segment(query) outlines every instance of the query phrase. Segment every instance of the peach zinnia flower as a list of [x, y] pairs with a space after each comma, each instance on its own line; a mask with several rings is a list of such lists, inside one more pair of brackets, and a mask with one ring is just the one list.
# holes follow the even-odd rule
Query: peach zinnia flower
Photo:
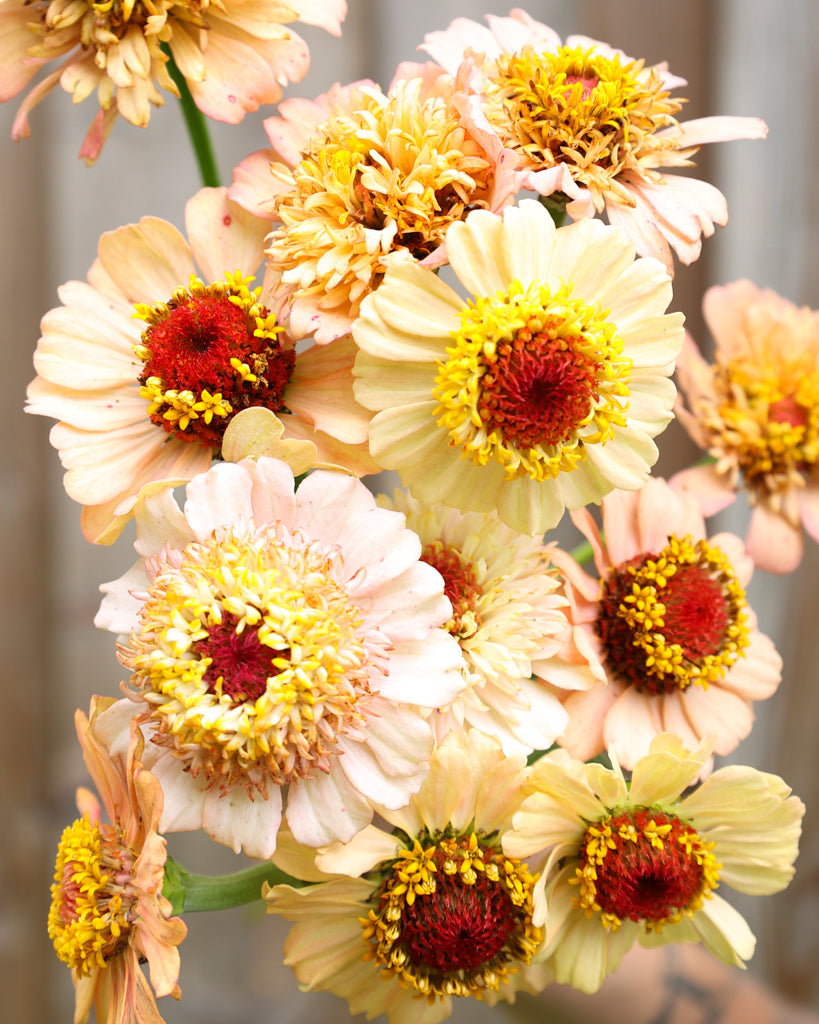
[[819, 542], [819, 311], [797, 307], [771, 290], [761, 290], [745, 279], [706, 291], [703, 304], [705, 318], [715, 342], [714, 363], [708, 366], [689, 337], [678, 362], [678, 379], [688, 407], [679, 409], [679, 417], [694, 441], [716, 460], [713, 464], [692, 468], [674, 476], [672, 484], [691, 491], [705, 515], [712, 515], [729, 505], [740, 487], [747, 489], [753, 509], [746, 548], [758, 567], [774, 573], [795, 571], [801, 560], [804, 546], [802, 527]]
[[[158, 780], [140, 764], [142, 737], [136, 725], [131, 729], [122, 755], [113, 755], [95, 732], [99, 717], [112, 702], [94, 697], [89, 720], [81, 711], [76, 713], [77, 732], [87, 767], [101, 796], [110, 822], [104, 823], [100, 803], [90, 791], [81, 787], [76, 798], [82, 817], [64, 830], [59, 846], [47, 929], [59, 958], [72, 968], [76, 997], [75, 1024], [87, 1021], [93, 1005], [98, 1024], [163, 1024], [153, 995], [180, 997], [177, 982], [180, 966], [178, 947], [186, 935], [186, 927], [179, 917], [171, 917], [171, 904], [162, 895], [167, 844], [157, 831], [164, 800]], [[150, 974], [150, 986], [139, 965], [147, 960]]]
[[684, 102], [670, 97], [668, 91], [687, 83], [669, 73], [665, 64], [649, 67], [594, 39], [572, 35], [563, 46], [555, 32], [518, 9], [507, 17], [488, 16], [489, 29], [464, 17], [455, 20], [448, 30], [427, 35], [423, 47], [450, 73], [469, 80], [469, 87], [456, 100], [468, 125], [490, 152], [514, 154], [521, 186], [549, 196], [575, 220], [605, 210], [611, 223], [622, 226], [634, 240], [638, 253], [657, 257], [673, 272], [670, 245], [684, 263], [692, 263], [700, 254], [702, 235], [709, 236], [728, 220], [725, 199], [712, 184], [666, 171], [692, 165], [691, 157], [704, 143], [765, 136], [768, 130], [761, 119], [743, 117], [707, 117], [680, 124], [676, 118]]
[[722, 767], [686, 796], [681, 796], [701, 773], [708, 751], [688, 752], [674, 735], [665, 734], [653, 740], [649, 752], [635, 763], [629, 783], [616, 763], [612, 770], [572, 760], [563, 750], [545, 756], [532, 767], [529, 793], [502, 842], [505, 853], [546, 862], [535, 890], [533, 921], [546, 930], [542, 958], [554, 969], [555, 979], [589, 993], [595, 991], [636, 941], [649, 946], [678, 942], [701, 942], [721, 960], [740, 967], [752, 956], [756, 941], [743, 917], [714, 891], [723, 884], [743, 893], [759, 895], [781, 892], [793, 876], [804, 806], [779, 777], [742, 766]]
[[[270, 190], [277, 222], [268, 240], [269, 272], [279, 280], [276, 295], [289, 312], [288, 330], [296, 337], [313, 335], [320, 344], [350, 331], [363, 297], [375, 287], [387, 268], [405, 261], [436, 267], [446, 261], [443, 243], [447, 227], [475, 207], [499, 209], [512, 198], [503, 175], [464, 128], [450, 102], [453, 85], [448, 76], [438, 73], [430, 78], [418, 77], [398, 80], [387, 95], [368, 83], [334, 90], [306, 110], [306, 125], [314, 128], [294, 153], [295, 132], [290, 123], [294, 116], [301, 117], [305, 103], [289, 108], [280, 129], [268, 122], [268, 131], [283, 142], [283, 157], [296, 163], [273, 163]], [[326, 121], [311, 126], [311, 112], [330, 107]]]
[[454, 612], [444, 627], [457, 639], [463, 655], [461, 670], [469, 684], [457, 701], [430, 719], [439, 737], [451, 729], [474, 727], [498, 739], [506, 755], [548, 749], [566, 726], [567, 715], [555, 695], [537, 676], [538, 665], [560, 649], [567, 622], [556, 573], [550, 565], [549, 552], [539, 539], [515, 532], [499, 521], [496, 513], [463, 513], [440, 504], [426, 505], [397, 489], [391, 501], [380, 496], [379, 504], [405, 513], [408, 527], [418, 534], [423, 546], [421, 558], [440, 572]]
[[129, 637], [120, 646], [120, 659], [131, 672], [132, 700], [117, 705], [119, 715], [137, 714], [147, 736], [145, 762], [160, 779], [166, 794], [164, 831], [203, 829], [215, 840], [264, 860], [273, 854], [285, 799], [288, 826], [298, 841], [315, 847], [351, 837], [372, 819], [371, 801], [402, 807], [424, 779], [434, 739], [425, 715], [457, 698], [465, 683], [458, 671], [461, 653], [455, 640], [441, 628], [452, 612], [439, 573], [419, 560], [421, 544], [398, 513], [376, 507], [372, 494], [354, 477], [327, 471], [312, 472], [294, 493], [293, 473], [279, 460], [263, 458], [216, 465], [189, 483], [183, 514], [169, 490], [141, 500], [136, 509], [137, 548], [144, 557], [127, 575], [103, 588], [107, 591], [96, 624]]
[[160, 46], [166, 44], [197, 105], [209, 118], [236, 124], [248, 113], [280, 99], [283, 84], [301, 79], [309, 67], [309, 51], [303, 40], [284, 24], [298, 20], [338, 33], [346, 11], [346, 0], [258, 0], [251, 10], [240, 0], [201, 4], [198, 0], [131, 0], [127, 3], [94, 4], [69, 0], [0, 0], [0, 33], [4, 46], [0, 78], [0, 103], [20, 93], [41, 68], [55, 60], [63, 61], [26, 95], [12, 128], [15, 140], [29, 136], [28, 112], [59, 83], [78, 103], [97, 90], [100, 108], [85, 138], [79, 155], [92, 164], [98, 157], [118, 114], [141, 128], [149, 123], [151, 105], [161, 106], [164, 102], [160, 88], [179, 95], [167, 69], [168, 58]]
[[220, 451], [225, 432], [235, 414], [258, 405], [279, 414], [287, 437], [314, 441], [322, 464], [340, 465], [359, 474], [378, 469], [366, 452], [368, 414], [352, 399], [352, 371], [355, 347], [349, 338], [329, 347], [297, 351], [264, 303], [269, 300], [263, 289], [253, 287], [253, 277], [263, 260], [264, 224], [227, 199], [224, 189], [203, 189], [185, 206], [189, 242], [168, 222], [153, 218], [104, 234], [87, 283], [71, 282], [59, 289], [64, 305], [46, 314], [34, 362], [39, 376], [29, 385], [27, 411], [59, 419], [50, 436], [66, 469], [65, 486], [69, 495], [83, 504], [82, 530], [90, 541], [109, 543], [119, 534], [142, 487], [163, 482], [180, 483], [205, 470]]
[[298, 890], [282, 884], [267, 890], [268, 910], [296, 923], [284, 945], [285, 958], [303, 987], [332, 991], [348, 1001], [351, 1013], [366, 1013], [368, 1020], [383, 1013], [391, 1024], [437, 1024], [452, 1013], [452, 998], [474, 996], [492, 1005], [501, 998], [513, 1002], [517, 991], [539, 992], [551, 979], [549, 967], [530, 965], [543, 933], [531, 925], [533, 879], [525, 863], [504, 854], [500, 845], [515, 810], [521, 805], [527, 773], [523, 756], [504, 758], [495, 740], [476, 731], [450, 734], [433, 756], [428, 779], [403, 810], [378, 809], [388, 827], [370, 826], [346, 846], [337, 845], [309, 860], [293, 851], [285, 869], [318, 883]]
[[683, 339], [682, 314], [663, 315], [672, 295], [670, 281], [663, 267], [653, 259], [634, 260], [634, 248], [622, 231], [592, 219], [555, 230], [551, 217], [537, 201], [526, 200], [499, 216], [479, 210], [449, 228], [446, 239], [449, 260], [460, 282], [475, 298], [465, 300], [427, 268], [408, 263], [389, 269], [381, 286], [365, 299], [353, 334], [361, 350], [355, 364], [357, 401], [377, 413], [370, 425], [370, 453], [383, 467], [396, 470], [417, 499], [473, 511], [497, 509], [500, 520], [522, 533], [542, 533], [558, 523], [565, 507], [580, 508], [616, 487], [633, 490], [643, 485], [658, 454], [653, 439], [670, 422], [675, 391], [669, 377]]
[[[570, 723], [558, 742], [583, 761], [609, 748], [628, 770], [646, 751], [653, 737], [664, 730], [678, 734], [689, 747], [711, 735], [716, 753], [727, 754], [750, 732], [753, 721], [752, 701], [770, 698], [781, 680], [781, 659], [769, 638], [759, 632], [743, 591], [754, 568], [740, 539], [726, 532], [707, 538], [704, 523], [692, 498], [679, 495], [665, 481], [653, 477], [639, 493], [612, 492], [602, 503], [603, 535], [586, 509], [572, 517], [591, 543], [600, 579], [590, 577], [566, 554], [553, 549], [552, 559], [565, 578], [572, 622], [585, 631], [591, 672], [603, 678], [599, 684], [564, 699]], [[559, 674], [565, 667], [555, 660]], [[549, 680], [548, 665], [541, 672]]]

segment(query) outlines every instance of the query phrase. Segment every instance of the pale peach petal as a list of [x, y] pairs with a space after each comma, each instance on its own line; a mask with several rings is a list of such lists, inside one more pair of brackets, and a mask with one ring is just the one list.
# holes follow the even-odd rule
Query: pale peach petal
[[801, 529], [770, 509], [765, 501], [760, 501], [753, 507], [746, 543], [747, 550], [757, 567], [766, 571], [778, 574], [786, 574], [795, 571], [801, 562], [804, 551], [804, 541]]
[[264, 240], [268, 227], [264, 221], [249, 214], [227, 198], [226, 189], [201, 189], [186, 205], [185, 212], [186, 229], [193, 256], [207, 283], [224, 280], [226, 274], [239, 270], [246, 275], [254, 273], [263, 261]]

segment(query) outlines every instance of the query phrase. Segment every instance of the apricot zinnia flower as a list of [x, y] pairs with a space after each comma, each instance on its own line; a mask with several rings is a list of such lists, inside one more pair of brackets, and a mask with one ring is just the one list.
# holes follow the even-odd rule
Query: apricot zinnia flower
[[706, 291], [703, 304], [705, 318], [715, 342], [714, 363], [709, 366], [688, 337], [678, 363], [678, 379], [688, 407], [679, 409], [679, 417], [694, 441], [716, 460], [713, 464], [692, 468], [674, 476], [672, 484], [690, 491], [708, 516], [729, 505], [740, 487], [747, 489], [753, 509], [746, 548], [758, 567], [774, 573], [795, 571], [801, 560], [804, 546], [802, 527], [819, 542], [819, 311], [797, 307], [771, 290], [761, 290], [745, 279]]
[[241, 0], [225, 0], [215, 3], [193, 0], [115, 0], [101, 4], [68, 0], [0, 0], [0, 34], [3, 40], [3, 60], [0, 69], [0, 102], [19, 94], [43, 66], [62, 58], [62, 62], [27, 94], [12, 128], [15, 140], [29, 136], [28, 112], [59, 83], [77, 104], [96, 90], [100, 106], [79, 153], [89, 163], [96, 161], [118, 114], [141, 128], [149, 123], [151, 105], [160, 106], [165, 102], [159, 88], [180, 95], [167, 70], [168, 57], [161, 47], [166, 44], [198, 107], [210, 118], [236, 124], [248, 113], [280, 99], [283, 84], [301, 79], [309, 67], [309, 51], [303, 40], [284, 24], [299, 20], [339, 34], [347, 0], [258, 0], [251, 9]]
[[265, 860], [274, 852], [286, 788], [287, 824], [298, 841], [315, 847], [351, 837], [373, 816], [369, 800], [400, 808], [426, 777], [433, 738], [423, 714], [455, 699], [463, 688], [458, 644], [442, 627], [452, 612], [439, 573], [419, 560], [421, 545], [400, 514], [378, 507], [363, 483], [342, 473], [315, 471], [295, 491], [291, 470], [279, 460], [262, 458], [216, 465], [189, 483], [183, 515], [169, 490], [143, 500], [136, 506], [137, 548], [145, 559], [118, 581], [109, 584], [96, 624], [131, 637], [120, 646], [120, 659], [131, 672], [132, 704], [125, 702], [145, 725], [146, 761], [166, 789], [164, 831], [203, 829], [217, 841]]
[[743, 766], [722, 767], [686, 797], [680, 797], [701, 772], [707, 751], [688, 752], [676, 737], [666, 734], [653, 740], [649, 753], [635, 763], [630, 783], [619, 768], [576, 762], [562, 750], [542, 757], [531, 769], [530, 792], [503, 840], [504, 851], [515, 857], [547, 859], [536, 887], [533, 921], [546, 930], [542, 956], [554, 970], [556, 980], [587, 992], [594, 992], [636, 940], [650, 946], [678, 942], [701, 942], [722, 961], [739, 966], [754, 953], [755, 939], [743, 917], [714, 891], [723, 884], [746, 894], [761, 895], [782, 891], [791, 880], [805, 806], [778, 777]]
[[691, 157], [704, 143], [765, 136], [768, 130], [761, 119], [743, 117], [707, 117], [680, 124], [676, 118], [684, 102], [670, 97], [668, 91], [687, 83], [669, 73], [665, 64], [650, 67], [594, 39], [572, 35], [563, 46], [555, 32], [518, 9], [508, 17], [487, 16], [490, 29], [463, 17], [455, 20], [448, 30], [427, 35], [423, 47], [448, 71], [470, 81], [465, 93], [455, 99], [468, 126], [490, 152], [514, 155], [521, 186], [554, 198], [575, 220], [605, 210], [611, 223], [622, 226], [634, 240], [638, 253], [660, 258], [672, 273], [671, 246], [685, 264], [695, 261], [701, 252], [701, 235], [709, 236], [728, 220], [725, 199], [711, 184], [665, 171], [692, 165]]
[[[582, 692], [573, 692], [564, 700], [570, 723], [558, 742], [584, 761], [610, 748], [624, 767], [631, 768], [657, 733], [668, 731], [679, 735], [692, 748], [711, 735], [716, 753], [726, 755], [749, 733], [754, 719], [752, 702], [772, 696], [781, 679], [781, 660], [770, 639], [756, 629], [756, 619], [743, 593], [754, 568], [740, 539], [726, 532], [709, 538], [693, 498], [680, 496], [663, 480], [653, 477], [639, 493], [613, 492], [602, 501], [603, 535], [586, 509], [572, 516], [592, 544], [600, 579], [591, 578], [566, 554], [553, 549], [552, 560], [565, 577], [572, 621], [587, 633], [586, 652], [600, 660], [593, 668], [605, 681]], [[549, 665], [541, 673], [549, 680]]]
[[[504, 758], [496, 741], [473, 730], [449, 735], [433, 756], [428, 779], [403, 810], [379, 809], [392, 831], [370, 826], [346, 846], [337, 845], [318, 855], [301, 877], [322, 878], [321, 870], [336, 876], [299, 890], [281, 884], [267, 891], [268, 910], [296, 923], [284, 945], [285, 958], [303, 987], [327, 990], [347, 999], [352, 1014], [366, 1013], [368, 1020], [383, 1013], [392, 1024], [436, 1024], [451, 1014], [453, 997], [475, 996], [493, 1005], [500, 997], [513, 1002], [516, 991], [539, 992], [552, 977], [548, 967], [529, 965], [543, 934], [531, 925], [533, 879], [525, 863], [503, 853], [500, 844], [514, 812], [520, 805], [526, 774], [523, 756]], [[286, 870], [302, 870], [295, 861]]]
[[[366, 452], [368, 415], [352, 399], [352, 371], [355, 347], [349, 338], [329, 347], [297, 351], [264, 303], [268, 296], [252, 282], [262, 261], [265, 224], [226, 198], [225, 189], [203, 189], [185, 206], [189, 243], [171, 224], [152, 217], [103, 235], [87, 283], [71, 282], [59, 289], [64, 305], [46, 314], [34, 362], [39, 375], [29, 386], [27, 411], [59, 419], [50, 436], [67, 471], [64, 484], [69, 495], [83, 504], [82, 530], [90, 541], [109, 543], [118, 535], [142, 487], [164, 481], [180, 483], [207, 469], [220, 450], [226, 428], [243, 409], [260, 406], [280, 415], [286, 436], [314, 441], [320, 461], [361, 473], [377, 469]], [[196, 277], [194, 259], [203, 276]]]
[[[158, 780], [140, 764], [142, 737], [136, 725], [132, 727], [122, 755], [113, 755], [94, 732], [100, 716], [112, 702], [94, 697], [89, 719], [81, 711], [76, 713], [77, 732], [87, 767], [102, 798], [109, 822], [103, 822], [100, 803], [90, 791], [81, 787], [76, 798], [82, 817], [64, 830], [59, 846], [47, 929], [59, 958], [72, 968], [76, 997], [75, 1024], [86, 1022], [93, 1005], [97, 1024], [163, 1024], [153, 995], [179, 997], [178, 979], [180, 959], [177, 947], [186, 936], [186, 927], [179, 917], [171, 917], [171, 904], [162, 895], [167, 844], [157, 831], [164, 800]], [[147, 960], [150, 974], [150, 986], [139, 965]]]
[[398, 489], [391, 500], [379, 497], [379, 504], [405, 513], [408, 527], [417, 533], [423, 545], [421, 558], [440, 572], [454, 612], [444, 627], [457, 639], [463, 655], [461, 670], [469, 686], [449, 708], [437, 713], [431, 720], [438, 735], [469, 725], [498, 739], [506, 755], [548, 749], [566, 726], [567, 714], [549, 688], [537, 678], [538, 663], [559, 651], [562, 640], [557, 636], [566, 630], [565, 599], [558, 593], [559, 583], [542, 540], [512, 531], [498, 520], [496, 513], [463, 513], [439, 504], [426, 506]]
[[578, 508], [598, 500], [614, 487], [632, 490], [642, 487], [658, 454], [653, 439], [670, 422], [675, 391], [669, 376], [683, 339], [682, 314], [663, 315], [671, 297], [670, 280], [661, 265], [651, 258], [634, 261], [634, 248], [621, 230], [590, 220], [558, 229], [538, 201], [526, 200], [499, 216], [480, 210], [448, 228], [447, 255], [459, 280], [475, 297], [466, 301], [428, 269], [409, 263], [389, 269], [381, 286], [365, 299], [353, 335], [361, 350], [354, 366], [356, 399], [377, 414], [370, 425], [370, 453], [384, 468], [397, 470], [416, 498], [476, 512], [497, 508], [500, 520], [521, 533], [541, 533], [557, 524], [565, 507]]
[[[375, 287], [387, 268], [405, 260], [435, 267], [445, 262], [444, 237], [448, 226], [476, 207], [498, 209], [512, 198], [493, 162], [464, 128], [451, 104], [452, 82], [441, 74], [429, 81], [419, 77], [395, 82], [388, 95], [365, 83], [332, 93], [333, 105], [327, 120], [310, 134], [294, 166], [272, 164], [275, 226], [267, 242], [271, 273], [281, 280], [276, 293], [289, 309], [288, 329], [296, 337], [313, 334], [320, 343], [349, 332], [363, 297]], [[317, 103], [319, 109], [331, 101], [320, 97]]]

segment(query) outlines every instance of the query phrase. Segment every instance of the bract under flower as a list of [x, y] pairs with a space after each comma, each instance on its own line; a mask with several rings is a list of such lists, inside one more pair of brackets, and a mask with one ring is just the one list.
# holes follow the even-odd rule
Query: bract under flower
[[356, 399], [376, 413], [370, 427], [370, 452], [383, 467], [397, 470], [416, 498], [473, 511], [497, 509], [500, 520], [522, 533], [541, 533], [557, 524], [565, 507], [580, 508], [616, 487], [632, 490], [642, 487], [658, 454], [652, 438], [670, 422], [674, 393], [669, 377], [683, 338], [681, 314], [664, 314], [671, 296], [669, 279], [656, 260], [634, 260], [634, 249], [620, 230], [591, 220], [557, 229], [541, 204], [526, 199], [500, 216], [477, 210], [447, 231], [447, 252], [454, 271], [473, 298], [466, 301], [423, 266], [403, 265], [390, 269], [380, 287], [365, 300], [353, 334], [361, 350], [354, 367]]
[[401, 807], [426, 775], [433, 736], [422, 711], [451, 703], [463, 688], [458, 643], [441, 628], [451, 612], [439, 574], [419, 560], [421, 545], [397, 513], [377, 508], [368, 490], [351, 476], [321, 471], [311, 474], [294, 494], [293, 473], [278, 460], [264, 458], [217, 466], [189, 483], [183, 514], [169, 491], [142, 500], [136, 508], [137, 547], [145, 559], [118, 581], [108, 584], [96, 624], [131, 637], [121, 645], [121, 660], [131, 671], [132, 702], [119, 702], [118, 716], [138, 715], [148, 738], [145, 758], [167, 791], [163, 828], [168, 831], [202, 828], [218, 841], [263, 859], [272, 855], [285, 801], [288, 825], [299, 841], [315, 847], [350, 837], [370, 821], [373, 800]]

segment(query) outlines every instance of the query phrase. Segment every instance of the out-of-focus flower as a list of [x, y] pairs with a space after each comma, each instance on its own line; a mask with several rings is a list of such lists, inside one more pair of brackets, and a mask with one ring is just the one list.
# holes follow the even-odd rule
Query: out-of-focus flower
[[376, 414], [370, 425], [370, 453], [383, 467], [396, 470], [417, 499], [484, 513], [496, 507], [500, 520], [522, 533], [536, 534], [556, 526], [565, 508], [581, 508], [616, 487], [632, 490], [642, 487], [658, 454], [653, 439], [671, 420], [675, 389], [669, 378], [683, 339], [682, 314], [664, 314], [671, 297], [671, 283], [662, 266], [652, 259], [634, 260], [634, 248], [621, 230], [592, 219], [558, 229], [538, 201], [526, 200], [499, 216], [480, 210], [448, 228], [447, 255], [459, 280], [474, 297], [466, 301], [427, 268], [407, 263], [389, 269], [381, 286], [365, 299], [353, 334], [361, 350], [354, 366], [356, 399]]
[[[268, 910], [296, 923], [284, 945], [285, 958], [304, 987], [328, 990], [348, 1000], [352, 1014], [366, 1013], [368, 1020], [384, 1012], [391, 1024], [436, 1024], [451, 1014], [453, 996], [475, 996], [493, 1005], [500, 997], [513, 1002], [516, 991], [538, 992], [552, 979], [549, 967], [529, 964], [543, 935], [531, 922], [533, 878], [525, 864], [501, 851], [502, 837], [522, 799], [526, 774], [524, 757], [504, 758], [496, 741], [474, 730], [450, 734], [433, 756], [428, 779], [403, 810], [378, 809], [392, 831], [370, 826], [346, 846], [337, 845], [315, 857], [319, 868], [336, 876], [301, 890], [282, 885], [267, 890]], [[321, 878], [312, 863], [293, 863], [286, 869], [302, 871], [301, 877]]]
[[286, 24], [295, 21], [318, 25], [337, 35], [346, 12], [346, 0], [257, 0], [252, 9], [240, 0], [221, 0], [217, 3], [182, 0], [113, 0], [102, 4], [71, 0], [0, 0], [0, 37], [4, 40], [0, 68], [0, 102], [20, 94], [39, 70], [56, 60], [62, 62], [28, 93], [15, 120], [12, 132], [15, 140], [29, 136], [28, 112], [58, 84], [79, 103], [96, 90], [100, 107], [85, 138], [79, 155], [92, 164], [98, 157], [118, 114], [141, 128], [149, 123], [150, 108], [165, 103], [160, 88], [179, 95], [167, 69], [167, 46], [197, 105], [211, 119], [238, 124], [246, 113], [281, 99], [282, 85], [301, 79], [310, 65], [307, 45]]
[[359, 474], [378, 469], [366, 451], [368, 414], [355, 402], [352, 392], [352, 367], [356, 349], [350, 338], [325, 348], [314, 346], [298, 353], [268, 309], [266, 291], [253, 287], [253, 277], [263, 260], [263, 237], [267, 226], [227, 199], [224, 189], [202, 189], [185, 207], [189, 242], [169, 223], [152, 217], [103, 235], [87, 282], [70, 282], [59, 289], [63, 305], [46, 314], [34, 361], [38, 376], [28, 388], [27, 411], [59, 419], [50, 436], [66, 469], [65, 486], [69, 495], [83, 504], [82, 526], [87, 539], [110, 544], [119, 534], [143, 486], [182, 482], [205, 470], [220, 450], [227, 425], [244, 409], [261, 406], [279, 415], [287, 438], [313, 441], [321, 464], [341, 466]]
[[169, 490], [141, 500], [136, 509], [137, 548], [144, 559], [122, 578], [108, 585], [96, 624], [131, 637], [120, 645], [120, 659], [131, 672], [132, 699], [116, 706], [121, 719], [136, 713], [146, 733], [145, 760], [166, 790], [163, 831], [203, 829], [217, 841], [265, 860], [274, 852], [286, 789], [287, 824], [298, 841], [315, 847], [350, 838], [372, 819], [370, 800], [401, 808], [426, 776], [434, 737], [423, 713], [454, 701], [464, 686], [457, 642], [441, 627], [452, 614], [439, 573], [419, 560], [421, 545], [400, 514], [378, 507], [364, 484], [345, 474], [317, 470], [295, 491], [291, 470], [275, 459], [218, 464], [189, 483], [183, 514]]
[[[757, 631], [756, 618], [743, 593], [754, 568], [740, 539], [724, 532], [707, 539], [704, 523], [692, 498], [678, 494], [663, 480], [653, 477], [639, 493], [613, 492], [602, 501], [603, 535], [586, 509], [575, 514], [573, 520], [591, 542], [600, 579], [591, 578], [567, 554], [553, 549], [552, 559], [565, 578], [572, 622], [587, 634], [583, 649], [590, 661], [587, 670], [601, 681], [587, 690], [570, 693], [564, 700], [570, 723], [558, 742], [584, 761], [610, 748], [624, 767], [630, 769], [659, 732], [674, 732], [692, 749], [710, 735], [717, 754], [728, 754], [751, 731], [754, 701], [770, 697], [780, 682], [782, 661], [769, 638]], [[555, 660], [557, 682], [566, 666]], [[548, 664], [541, 670], [545, 679], [551, 678]]]
[[739, 487], [747, 489], [753, 508], [746, 546], [756, 565], [770, 572], [787, 573], [798, 568], [804, 548], [802, 527], [819, 542], [819, 311], [797, 307], [771, 290], [761, 290], [745, 279], [706, 291], [703, 304], [705, 318], [715, 342], [714, 364], [708, 365], [689, 336], [678, 362], [678, 380], [688, 408], [681, 407], [678, 415], [694, 441], [717, 461], [681, 472], [672, 479], [672, 485], [691, 491], [705, 515], [713, 515], [732, 502]]
[[264, 171], [264, 183], [252, 184], [261, 166], [257, 155], [237, 173], [236, 192], [246, 206], [270, 209], [277, 223], [268, 240], [269, 274], [277, 279], [276, 296], [293, 337], [313, 335], [320, 344], [349, 332], [363, 297], [377, 285], [387, 268], [403, 261], [437, 267], [446, 261], [444, 238], [448, 226], [476, 207], [498, 210], [512, 199], [507, 177], [463, 127], [451, 102], [453, 82], [438, 70], [435, 75], [397, 80], [387, 94], [366, 81], [346, 88], [336, 87], [313, 103], [292, 100], [279, 117], [269, 119], [265, 126], [281, 158]]
[[[76, 715], [77, 732], [87, 767], [104, 805], [88, 789], [78, 789], [77, 802], [82, 817], [64, 830], [59, 846], [47, 929], [59, 958], [71, 967], [75, 990], [75, 1024], [84, 1024], [94, 1007], [97, 1024], [163, 1024], [153, 995], [179, 997], [178, 977], [180, 966], [178, 947], [187, 933], [181, 918], [171, 916], [171, 904], [162, 895], [167, 844], [157, 831], [164, 800], [158, 780], [140, 764], [142, 737], [135, 723], [130, 730], [122, 755], [112, 755], [94, 731], [100, 715], [113, 702], [94, 697], [89, 719], [79, 710]], [[148, 961], [150, 985], [141, 970], [140, 963]], [[110, 821], [103, 821], [103, 807]]]
[[701, 942], [722, 961], [740, 966], [754, 953], [755, 939], [743, 917], [714, 891], [723, 884], [744, 893], [760, 895], [782, 891], [792, 878], [804, 807], [780, 778], [745, 766], [722, 767], [681, 800], [681, 796], [701, 772], [707, 751], [688, 752], [674, 735], [664, 734], [653, 741], [649, 753], [636, 762], [629, 784], [616, 764], [612, 770], [572, 760], [563, 750], [542, 757], [532, 768], [530, 793], [503, 840], [504, 851], [516, 857], [547, 858], [535, 891], [534, 922], [546, 930], [542, 955], [554, 970], [556, 980], [587, 992], [594, 992], [636, 940], [648, 947], [676, 942]]
[[421, 558], [441, 573], [454, 612], [445, 627], [458, 640], [463, 656], [462, 670], [469, 686], [452, 706], [436, 713], [430, 721], [440, 737], [452, 728], [474, 727], [498, 739], [507, 755], [548, 749], [566, 726], [567, 715], [556, 697], [537, 677], [538, 663], [559, 651], [568, 622], [563, 611], [566, 601], [558, 592], [559, 582], [549, 563], [549, 553], [540, 539], [517, 533], [500, 522], [495, 513], [463, 513], [439, 504], [427, 506], [397, 489], [391, 501], [379, 497], [379, 504], [402, 511], [423, 545]]
[[707, 117], [680, 124], [676, 118], [684, 102], [669, 96], [669, 91], [687, 83], [670, 74], [665, 63], [650, 68], [603, 43], [583, 36], [570, 36], [564, 46], [555, 32], [518, 9], [506, 17], [487, 16], [489, 27], [458, 17], [446, 31], [428, 34], [422, 47], [452, 74], [469, 83], [455, 100], [469, 128], [492, 154], [512, 153], [518, 168], [520, 186], [550, 197], [575, 220], [605, 210], [610, 221], [626, 229], [640, 254], [659, 257], [673, 273], [671, 246], [684, 263], [691, 263], [700, 255], [702, 235], [709, 236], [728, 219], [723, 194], [706, 182], [666, 171], [692, 165], [691, 157], [704, 143], [747, 138], [763, 138], [768, 131], [761, 119], [744, 117]]

